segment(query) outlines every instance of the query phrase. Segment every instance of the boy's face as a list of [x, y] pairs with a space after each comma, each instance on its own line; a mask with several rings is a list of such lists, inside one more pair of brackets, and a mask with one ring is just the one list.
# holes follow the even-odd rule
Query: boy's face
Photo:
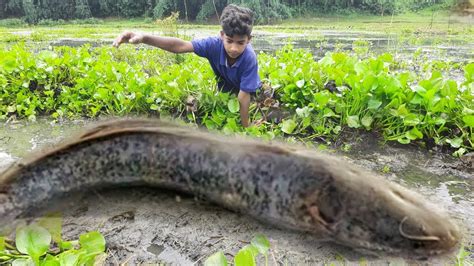
[[231, 59], [235, 59], [241, 55], [244, 51], [246, 47], [250, 42], [250, 37], [246, 35], [235, 35], [231, 37], [227, 35], [222, 31], [221, 32], [221, 38], [223, 42], [225, 50], [227, 54]]

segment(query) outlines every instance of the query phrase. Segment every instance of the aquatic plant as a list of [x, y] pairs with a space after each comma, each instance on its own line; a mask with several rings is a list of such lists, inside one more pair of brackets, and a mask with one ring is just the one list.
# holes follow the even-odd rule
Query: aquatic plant
[[25, 265], [94, 265], [99, 261], [105, 261], [106, 256], [105, 251], [105, 240], [101, 233], [97, 231], [93, 231], [86, 233], [80, 235], [78, 240], [66, 241], [61, 238], [62, 220], [60, 216], [55, 215], [53, 216], [41, 218], [38, 222], [27, 225], [21, 225], [16, 228], [15, 242], [5, 237], [0, 237], [0, 264]]
[[[323, 138], [329, 142], [344, 131], [359, 130], [379, 132], [385, 140], [407, 144], [413, 142], [450, 147], [457, 157], [474, 148], [474, 63], [449, 66], [449, 62], [432, 61], [416, 62], [421, 64], [418, 72], [413, 72], [410, 65], [402, 65], [389, 53], [376, 56], [368, 55], [363, 48], [354, 54], [349, 52], [329, 52], [321, 60], [315, 60], [310, 52], [290, 46], [285, 46], [274, 54], [259, 53], [260, 74], [264, 80], [274, 88], [273, 107], [254, 103], [250, 109], [253, 120], [268, 120], [245, 129], [239, 124], [238, 103], [234, 96], [216, 92], [212, 69], [200, 58], [190, 55], [174, 55], [158, 50], [124, 47], [119, 50], [106, 47], [93, 48], [86, 46], [77, 48], [61, 47], [35, 52], [22, 43], [0, 50], [0, 119], [6, 120], [11, 117], [34, 119], [38, 116], [50, 116], [55, 119], [83, 117], [95, 117], [101, 115], [124, 115], [132, 113], [170, 116], [228, 133], [247, 134], [265, 138], [292, 137], [307, 141], [317, 138]], [[446, 77], [446, 73], [454, 68], [464, 72], [464, 80], [454, 80]], [[191, 107], [185, 102], [190, 96], [195, 100]]]
[[[270, 243], [268, 239], [264, 234], [258, 234], [254, 237], [253, 237], [250, 244], [243, 247], [238, 251], [234, 257], [233, 261], [233, 265], [238, 266], [256, 265], [256, 259], [260, 254], [264, 256], [265, 261], [265, 265], [268, 265], [268, 251], [270, 247]], [[208, 257], [204, 263], [205, 266], [227, 266], [228, 264], [227, 259], [222, 251], [219, 251]]]

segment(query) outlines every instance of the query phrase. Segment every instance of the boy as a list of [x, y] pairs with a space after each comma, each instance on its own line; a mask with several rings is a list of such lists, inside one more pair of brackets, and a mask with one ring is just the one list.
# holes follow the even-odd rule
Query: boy
[[207, 58], [213, 70], [217, 77], [218, 84], [218, 88], [224, 92], [237, 93], [240, 106], [240, 112], [241, 122], [244, 127], [249, 127], [249, 108], [251, 95], [262, 85], [258, 73], [258, 65], [256, 55], [250, 44], [253, 21], [253, 12], [249, 9], [230, 4], [223, 11], [220, 20], [222, 28], [218, 37], [211, 37], [199, 40], [187, 41], [178, 38], [154, 36], [146, 34], [139, 34], [131, 32], [125, 32], [118, 36], [113, 44], [116, 48], [121, 44], [126, 42], [136, 44], [143, 43], [157, 47], [173, 53], [183, 53], [194, 52], [199, 56]]

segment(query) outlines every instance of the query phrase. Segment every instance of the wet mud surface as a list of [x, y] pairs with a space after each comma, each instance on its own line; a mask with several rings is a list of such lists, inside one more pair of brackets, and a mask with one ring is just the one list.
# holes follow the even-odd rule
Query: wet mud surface
[[[201, 264], [209, 255], [222, 250], [229, 260], [258, 233], [263, 233], [270, 239], [269, 265], [313, 265], [335, 262], [345, 262], [358, 264], [362, 259], [374, 265], [409, 264], [417, 265], [452, 264], [456, 254], [448, 254], [425, 261], [414, 261], [382, 255], [373, 255], [362, 253], [328, 242], [322, 241], [315, 236], [279, 229], [271, 225], [263, 224], [243, 214], [235, 213], [197, 199], [192, 196], [154, 188], [134, 187], [95, 190], [78, 192], [61, 199], [46, 203], [33, 213], [34, 218], [53, 211], [60, 211], [64, 217], [63, 232], [63, 239], [77, 239], [80, 234], [93, 230], [98, 230], [105, 236], [107, 243], [107, 263], [114, 264], [128, 262], [133, 264], [144, 263], [167, 263], [175, 265]], [[474, 240], [474, 199], [472, 191], [474, 187], [473, 169], [447, 154], [432, 152], [422, 148], [412, 146], [380, 145], [373, 136], [357, 134], [357, 137], [344, 136], [346, 145], [343, 152], [339, 146], [324, 152], [336, 153], [363, 168], [371, 170], [388, 179], [414, 189], [447, 211], [457, 222], [462, 229], [464, 238], [462, 243], [471, 247]], [[30, 152], [44, 149], [79, 131], [88, 121], [77, 121], [54, 125], [48, 121], [30, 122], [22, 121], [7, 123], [0, 130], [0, 169], [4, 169], [7, 165], [24, 157]]]

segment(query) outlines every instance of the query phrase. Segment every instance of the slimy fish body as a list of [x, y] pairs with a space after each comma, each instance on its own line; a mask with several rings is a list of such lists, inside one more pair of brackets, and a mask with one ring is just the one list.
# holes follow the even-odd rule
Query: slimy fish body
[[318, 238], [330, 239], [336, 242], [353, 248], [411, 257], [424, 257], [449, 251], [458, 243], [460, 234], [456, 226], [449, 217], [415, 193], [335, 157], [314, 152], [301, 147], [267, 143], [246, 139], [228, 138], [177, 126], [171, 123], [147, 120], [121, 120], [104, 123], [90, 130], [79, 137], [42, 154], [25, 159], [6, 170], [0, 177], [0, 227], [41, 203], [73, 191], [112, 186], [141, 185], [168, 188], [193, 194], [232, 210], [248, 214], [262, 221], [280, 227], [314, 234]]

